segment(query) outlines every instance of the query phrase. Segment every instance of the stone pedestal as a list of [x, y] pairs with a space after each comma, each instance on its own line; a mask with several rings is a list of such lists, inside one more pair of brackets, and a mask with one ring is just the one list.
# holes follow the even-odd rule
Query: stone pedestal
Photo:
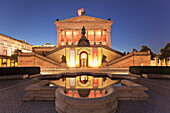
[[61, 62], [61, 66], [62, 68], [66, 68], [67, 66], [68, 65], [64, 62]]
[[108, 66], [107, 67], [107, 62], [102, 62], [102, 68], [107, 68]]

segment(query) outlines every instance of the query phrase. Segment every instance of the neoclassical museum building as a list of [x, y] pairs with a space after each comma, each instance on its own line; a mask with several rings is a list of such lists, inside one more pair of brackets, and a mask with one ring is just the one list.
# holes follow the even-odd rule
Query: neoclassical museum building
[[121, 52], [118, 51], [111, 48], [111, 38], [110, 34], [111, 26], [114, 23], [110, 19], [106, 20], [98, 18], [88, 16], [87, 17], [83, 11], [81, 16], [79, 16], [62, 20], [57, 19], [54, 23], [55, 23], [57, 32], [57, 45], [55, 46], [50, 45], [42, 46], [33, 46], [33, 52], [31, 53], [20, 53], [18, 59], [18, 66], [39, 66], [42, 68], [72, 68], [70, 67], [79, 68], [127, 68], [130, 66], [149, 66], [150, 64], [150, 51], [146, 52], [138, 52], [135, 50], [131, 53], [127, 55], [125, 55]]

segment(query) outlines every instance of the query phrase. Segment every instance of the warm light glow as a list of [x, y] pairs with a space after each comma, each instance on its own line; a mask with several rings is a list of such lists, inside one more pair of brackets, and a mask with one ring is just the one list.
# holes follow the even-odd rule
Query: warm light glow
[[97, 50], [93, 50], [93, 66], [98, 66], [97, 63], [98, 55], [98, 51]]
[[94, 31], [90, 30], [88, 32], [88, 40], [90, 41], [94, 41]]
[[87, 59], [87, 57], [86, 53], [82, 53], [81, 56], [82, 59]]
[[64, 31], [62, 31], [61, 34], [61, 42], [64, 42]]
[[78, 41], [79, 39], [79, 32], [77, 31], [75, 31], [73, 32], [74, 36], [74, 40], [72, 41]]
[[72, 32], [71, 31], [67, 31], [66, 34], [66, 41], [72, 41]]
[[88, 31], [88, 35], [93, 35], [94, 33], [94, 31], [90, 30]]
[[101, 35], [101, 31], [97, 31], [96, 33], [97, 35]]
[[78, 10], [78, 16], [81, 16], [83, 11], [84, 11], [84, 8], [82, 8]]
[[75, 50], [70, 50], [70, 67], [75, 67]]
[[71, 35], [71, 31], [67, 31], [66, 34], [67, 35]]

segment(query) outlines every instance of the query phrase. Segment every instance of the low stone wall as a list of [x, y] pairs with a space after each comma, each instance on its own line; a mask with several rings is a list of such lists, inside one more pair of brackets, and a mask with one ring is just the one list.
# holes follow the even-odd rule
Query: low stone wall
[[55, 93], [56, 98], [55, 101], [55, 107], [57, 112], [60, 113], [115, 113], [117, 109], [117, 103], [118, 105], [117, 99], [117, 95], [116, 90], [112, 87], [110, 86], [106, 88], [107, 92], [108, 92], [105, 96], [96, 98], [76, 98], [67, 96], [64, 92], [66, 90], [62, 87], [57, 88], [56, 92]]
[[142, 77], [147, 78], [152, 78], [155, 79], [153, 78], [158, 79], [170, 79], [170, 75], [156, 74], [142, 74]]
[[121, 81], [122, 85], [126, 85], [124, 86], [114, 86], [117, 92], [118, 96], [118, 100], [148, 100], [148, 95], [144, 92], [148, 90], [149, 89], [139, 84], [132, 82], [128, 80], [123, 80]]
[[43, 80], [35, 84], [33, 84], [25, 88], [25, 89], [27, 92], [24, 98], [24, 100], [55, 100], [55, 89], [56, 91], [57, 87], [51, 87], [49, 86], [50, 82], [51, 81], [45, 80]]
[[138, 82], [138, 77], [128, 75], [120, 74], [108, 74], [106, 75], [112, 79], [126, 79], [130, 80], [134, 82]]
[[2, 75], [0, 76], [0, 80], [4, 80], [15, 79], [24, 79], [28, 78], [28, 74], [23, 74], [25, 75]]

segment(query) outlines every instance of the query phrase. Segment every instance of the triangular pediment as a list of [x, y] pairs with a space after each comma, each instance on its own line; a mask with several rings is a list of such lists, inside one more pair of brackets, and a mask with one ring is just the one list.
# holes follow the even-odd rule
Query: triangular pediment
[[80, 16], [72, 18], [62, 20], [58, 21], [55, 22], [57, 23], [94, 23], [92, 22], [99, 23], [113, 23], [113, 21], [102, 19], [88, 16], [82, 15], [84, 16]]

